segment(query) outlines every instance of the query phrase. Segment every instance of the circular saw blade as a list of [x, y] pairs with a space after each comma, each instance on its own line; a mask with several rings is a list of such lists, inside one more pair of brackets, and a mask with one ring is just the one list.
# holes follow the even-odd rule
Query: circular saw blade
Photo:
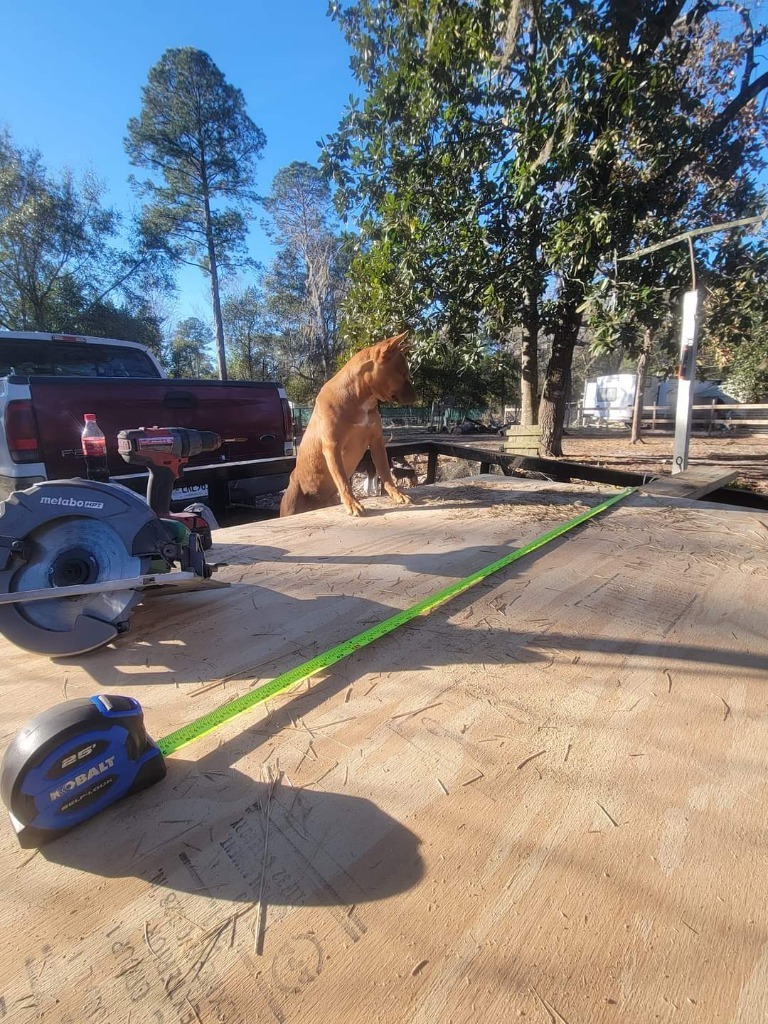
[[[24, 539], [30, 544], [32, 556], [13, 576], [8, 591], [17, 593], [75, 583], [90, 583], [120, 580], [140, 576], [148, 571], [150, 559], [132, 556], [115, 530], [106, 523], [95, 519], [71, 517], [57, 519], [40, 526]], [[40, 601], [19, 602], [15, 607], [21, 615], [37, 628], [57, 632], [66, 632], [72, 630], [78, 617], [84, 615], [112, 623], [125, 620], [129, 609], [139, 596], [136, 591], [126, 590]]]

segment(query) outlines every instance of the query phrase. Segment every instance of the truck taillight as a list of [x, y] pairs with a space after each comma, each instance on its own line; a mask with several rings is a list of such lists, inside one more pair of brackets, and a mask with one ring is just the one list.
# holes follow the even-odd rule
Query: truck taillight
[[37, 425], [31, 400], [11, 400], [7, 405], [5, 413], [5, 431], [7, 444], [12, 461], [17, 464], [34, 463], [42, 460]]
[[284, 422], [285, 440], [291, 442], [294, 438], [294, 429], [292, 416], [290, 406], [287, 398], [281, 398], [281, 402]]

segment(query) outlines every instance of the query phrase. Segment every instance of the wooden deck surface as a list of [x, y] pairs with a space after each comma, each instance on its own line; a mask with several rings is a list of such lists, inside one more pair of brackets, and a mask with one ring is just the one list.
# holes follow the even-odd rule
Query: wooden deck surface
[[[0, 824], [0, 1024], [214, 1024], [380, 1022], [387, 1024], [674, 1022], [757, 1024], [768, 1021], [768, 845], [766, 841], [768, 516], [701, 502], [638, 495], [292, 691], [267, 702], [168, 759], [169, 777], [36, 853], [19, 849], [9, 825]], [[483, 566], [614, 492], [610, 489], [486, 477], [414, 491], [419, 503], [405, 509], [374, 499], [365, 519], [349, 520], [340, 508], [222, 531], [212, 554], [227, 562], [228, 591], [156, 598], [135, 611], [130, 634], [110, 649], [56, 663], [0, 643], [3, 672], [2, 750], [29, 716], [66, 698], [121, 691], [141, 699], [151, 735], [167, 732]]]

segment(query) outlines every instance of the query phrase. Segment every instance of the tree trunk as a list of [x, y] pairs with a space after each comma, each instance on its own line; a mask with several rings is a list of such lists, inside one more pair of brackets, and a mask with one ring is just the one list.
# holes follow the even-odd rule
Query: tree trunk
[[538, 405], [539, 401], [538, 386], [538, 345], [539, 323], [538, 311], [535, 299], [528, 295], [524, 315], [523, 332], [521, 356], [521, 424], [527, 426], [536, 424], [538, 417]]
[[572, 357], [583, 315], [577, 311], [577, 303], [573, 301], [563, 305], [563, 312], [555, 331], [551, 356], [548, 365], [539, 411], [539, 422], [541, 429], [540, 451], [544, 457], [561, 457], [563, 453], [561, 443], [565, 410], [570, 382]]
[[209, 195], [205, 190], [204, 198], [205, 220], [205, 229], [211, 285], [212, 306], [219, 372], [219, 379], [223, 381], [228, 380], [224, 340], [224, 331], [220, 297], [216, 252], [213, 238], [211, 213]]
[[218, 275], [215, 251], [209, 239], [209, 256], [212, 303], [215, 333], [218, 361], [219, 379], [223, 381], [228, 380], [224, 339], [224, 332], [220, 298]]
[[644, 443], [641, 435], [642, 431], [642, 421], [644, 397], [649, 359], [652, 348], [652, 334], [650, 328], [646, 327], [644, 331], [643, 344], [637, 365], [636, 374], [636, 387], [631, 432], [631, 440], [633, 444], [638, 442]]

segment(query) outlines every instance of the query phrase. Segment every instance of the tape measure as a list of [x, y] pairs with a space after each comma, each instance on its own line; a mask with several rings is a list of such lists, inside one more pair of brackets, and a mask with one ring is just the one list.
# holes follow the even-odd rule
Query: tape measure
[[25, 848], [36, 847], [62, 834], [124, 797], [139, 791], [165, 777], [166, 767], [162, 754], [146, 733], [141, 706], [134, 698], [118, 695], [99, 695], [95, 697], [70, 700], [42, 712], [25, 723], [6, 751], [0, 770], [0, 795], [9, 811], [11, 822], [21, 846]]
[[105, 695], [68, 701], [40, 713], [26, 723], [7, 749], [0, 771], [0, 795], [9, 811], [20, 844], [25, 847], [38, 846], [88, 819], [116, 801], [137, 792], [162, 779], [166, 773], [164, 757], [205, 736], [233, 718], [325, 670], [410, 621], [437, 608], [492, 575], [581, 525], [634, 493], [635, 488], [628, 488], [542, 535], [505, 556], [241, 696], [200, 717], [155, 742], [146, 735], [140, 703], [132, 697]]

